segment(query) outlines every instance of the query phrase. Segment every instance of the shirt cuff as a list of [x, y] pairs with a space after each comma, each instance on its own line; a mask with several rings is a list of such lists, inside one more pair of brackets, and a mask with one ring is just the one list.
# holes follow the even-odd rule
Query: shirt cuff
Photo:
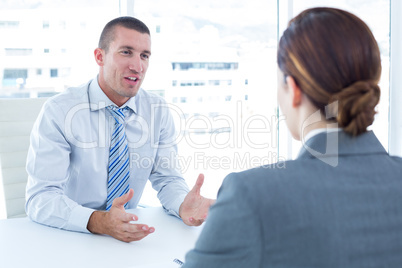
[[184, 200], [186, 196], [186, 194], [184, 194], [175, 199], [175, 200], [172, 205], [171, 208], [167, 209], [168, 208], [163, 207], [166, 213], [167, 212], [169, 214], [177, 217], [180, 218], [179, 211], [180, 207]]
[[86, 233], [90, 233], [88, 229], [87, 228], [88, 222], [90, 217], [95, 210], [78, 205], [71, 212], [71, 214], [67, 224], [67, 229], [73, 231]]

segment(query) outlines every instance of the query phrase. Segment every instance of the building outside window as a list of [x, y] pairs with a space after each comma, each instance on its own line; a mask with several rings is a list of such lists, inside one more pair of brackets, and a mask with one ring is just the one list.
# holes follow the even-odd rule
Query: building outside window
[[50, 69], [50, 77], [58, 77], [58, 69]]

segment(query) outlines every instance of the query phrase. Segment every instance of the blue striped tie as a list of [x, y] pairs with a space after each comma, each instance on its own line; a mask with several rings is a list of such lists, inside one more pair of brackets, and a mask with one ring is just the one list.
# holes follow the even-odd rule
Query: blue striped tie
[[[114, 106], [108, 106], [107, 108], [111, 113], [115, 119], [114, 128], [111, 140], [109, 156], [107, 197], [106, 210], [110, 210], [113, 200], [117, 197], [119, 197], [125, 194], [129, 191], [129, 185], [128, 181], [130, 176], [129, 167], [129, 161], [128, 146], [125, 132], [124, 121], [125, 116], [123, 111], [130, 108], [127, 107], [120, 109]], [[128, 204], [127, 202], [124, 207], [127, 208]]]

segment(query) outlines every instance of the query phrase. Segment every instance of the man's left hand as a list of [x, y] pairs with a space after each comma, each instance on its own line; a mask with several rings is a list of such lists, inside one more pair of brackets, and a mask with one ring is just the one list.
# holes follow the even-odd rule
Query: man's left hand
[[196, 183], [191, 191], [188, 193], [180, 207], [179, 214], [185, 224], [192, 226], [198, 226], [202, 224], [205, 220], [208, 214], [208, 211], [210, 207], [216, 200], [206, 198], [200, 195], [200, 190], [203, 184], [204, 180], [204, 175], [200, 174], [197, 179]]

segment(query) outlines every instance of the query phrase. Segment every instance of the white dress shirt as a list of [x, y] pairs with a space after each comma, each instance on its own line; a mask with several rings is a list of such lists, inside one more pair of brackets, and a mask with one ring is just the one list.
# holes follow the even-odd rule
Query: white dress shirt
[[[26, 195], [26, 212], [31, 219], [42, 224], [73, 231], [88, 232], [86, 227], [90, 216], [94, 210], [104, 210], [106, 206], [109, 148], [114, 119], [106, 107], [113, 104], [100, 88], [96, 78], [81, 86], [68, 89], [64, 92], [49, 99], [43, 107], [32, 130], [27, 162], [28, 181]], [[176, 133], [172, 116], [163, 98], [140, 89], [136, 96], [122, 106], [131, 108], [125, 114], [125, 128], [129, 146], [130, 162], [130, 188], [134, 189], [134, 196], [129, 203], [129, 208], [136, 208], [148, 179], [158, 193], [158, 197], [167, 212], [177, 216], [179, 208], [189, 190], [187, 185], [181, 175], [177, 163]]]

